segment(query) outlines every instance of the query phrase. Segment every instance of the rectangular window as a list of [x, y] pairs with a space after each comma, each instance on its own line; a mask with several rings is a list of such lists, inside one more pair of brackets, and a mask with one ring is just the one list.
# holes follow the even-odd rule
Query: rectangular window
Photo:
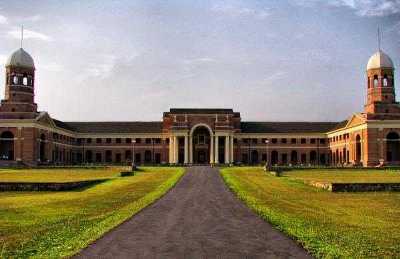
[[249, 139], [245, 139], [247, 138], [243, 139], [242, 138], [243, 143], [248, 144], [249, 143]]
[[292, 144], [296, 144], [296, 142], [297, 142], [295, 138], [292, 138], [291, 141]]
[[137, 144], [141, 143], [141, 138], [136, 138], [136, 142]]
[[125, 142], [129, 144], [130, 143], [132, 142], [132, 139], [130, 138], [126, 138]]
[[116, 143], [121, 143], [121, 138], [116, 138]]
[[151, 144], [152, 140], [151, 142], [151, 138], [146, 138], [145, 143], [147, 144]]
[[96, 143], [102, 143], [102, 139], [100, 138], [96, 138]]
[[106, 138], [106, 143], [108, 143], [108, 144], [112, 142], [111, 138]]
[[92, 144], [92, 139], [91, 138], [87, 138], [86, 141], [86, 143], [90, 144], [91, 142]]
[[257, 144], [258, 143], [258, 139], [254, 138], [252, 140], [252, 144]]
[[320, 144], [325, 144], [325, 139], [320, 139]]
[[315, 144], [316, 143], [316, 139], [315, 138], [311, 138], [310, 141], [311, 144]]
[[161, 143], [161, 139], [160, 138], [156, 138], [155, 141], [156, 144], [160, 144]]
[[306, 144], [306, 139], [305, 138], [301, 138], [301, 144]]
[[283, 138], [282, 140], [281, 138], [281, 142], [282, 144], [286, 144], [287, 143], [287, 139], [286, 138]]
[[271, 141], [274, 145], [275, 144], [277, 143], [277, 138], [272, 138]]

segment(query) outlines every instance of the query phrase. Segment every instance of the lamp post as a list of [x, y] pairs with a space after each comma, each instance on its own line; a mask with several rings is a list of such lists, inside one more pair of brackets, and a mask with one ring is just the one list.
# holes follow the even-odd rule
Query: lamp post
[[265, 169], [269, 171], [271, 170], [271, 167], [269, 161], [268, 152], [268, 148], [269, 140], [267, 139], [265, 140], [266, 148], [266, 162]]
[[136, 170], [135, 159], [135, 147], [136, 139], [132, 139], [132, 163], [131, 167], [132, 171], [135, 171]]

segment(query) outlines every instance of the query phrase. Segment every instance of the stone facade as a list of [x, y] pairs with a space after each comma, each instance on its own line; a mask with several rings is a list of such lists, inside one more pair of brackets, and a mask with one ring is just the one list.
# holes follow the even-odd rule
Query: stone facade
[[[6, 65], [6, 80], [5, 95], [0, 107], [0, 164], [4, 166], [19, 164], [31, 166], [42, 165], [101, 164], [127, 164], [133, 161], [137, 164], [230, 164], [234, 163], [253, 164], [262, 164], [266, 162], [281, 165], [349, 165], [372, 166], [400, 163], [400, 105], [395, 101], [394, 78], [394, 67], [376, 65], [375, 55], [370, 59], [366, 82], [367, 100], [363, 112], [354, 114], [347, 120], [340, 122], [250, 122], [242, 121], [241, 114], [230, 109], [174, 109], [163, 113], [162, 121], [150, 122], [64, 122], [54, 119], [46, 112], [39, 112], [34, 101], [35, 87], [35, 69], [30, 56], [24, 51], [19, 50], [18, 55], [14, 53]], [[17, 63], [19, 57], [22, 61]]]

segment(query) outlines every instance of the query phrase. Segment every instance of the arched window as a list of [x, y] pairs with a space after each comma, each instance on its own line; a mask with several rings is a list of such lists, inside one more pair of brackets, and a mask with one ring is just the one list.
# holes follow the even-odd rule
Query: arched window
[[386, 137], [386, 146], [387, 161], [391, 163], [392, 164], [399, 164], [400, 162], [400, 138], [398, 133], [394, 132], [390, 132]]
[[317, 160], [317, 152], [314, 150], [310, 152], [310, 163], [312, 164], [316, 164]]
[[291, 164], [292, 164], [296, 165], [298, 160], [297, 151], [293, 150], [291, 153]]
[[24, 86], [28, 86], [28, 79], [26, 75], [24, 75], [23, 78], [22, 83]]
[[356, 138], [356, 157], [355, 161], [356, 163], [360, 163], [361, 161], [361, 156], [362, 158], [361, 151], [361, 139], [360, 135], [357, 135]]
[[14, 137], [13, 133], [9, 131], [4, 131], [0, 136], [0, 159], [3, 160], [14, 160]]
[[383, 86], [386, 87], [388, 86], [388, 78], [386, 74], [385, 73], [383, 80]]
[[13, 78], [13, 84], [16, 85], [20, 82], [19, 81], [18, 76], [14, 75]]
[[376, 75], [374, 75], [374, 79], [373, 83], [374, 87], [378, 87], [378, 76]]
[[278, 152], [274, 150], [274, 151], [271, 152], [271, 164], [274, 165], [278, 164]]

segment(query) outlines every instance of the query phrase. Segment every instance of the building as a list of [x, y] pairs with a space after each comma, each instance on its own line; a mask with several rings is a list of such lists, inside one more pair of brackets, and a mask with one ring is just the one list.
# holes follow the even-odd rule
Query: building
[[35, 66], [32, 57], [21, 48], [12, 54], [6, 64], [5, 96], [0, 105], [0, 162], [2, 166], [20, 164], [31, 166], [59, 164], [63, 165], [89, 163], [113, 164], [126, 164], [133, 160], [138, 164], [228, 164], [232, 163], [261, 164], [268, 160], [273, 164], [286, 165], [359, 165], [368, 166], [400, 164], [400, 106], [395, 99], [394, 76], [394, 66], [390, 57], [380, 50], [369, 59], [366, 72], [367, 76], [366, 86], [367, 98], [363, 112], [353, 114], [349, 119], [339, 122], [243, 122], [240, 113], [229, 109], [171, 109], [163, 114], [162, 121], [150, 122], [64, 122], [53, 118], [46, 112], [39, 112], [34, 99], [35, 93]]

